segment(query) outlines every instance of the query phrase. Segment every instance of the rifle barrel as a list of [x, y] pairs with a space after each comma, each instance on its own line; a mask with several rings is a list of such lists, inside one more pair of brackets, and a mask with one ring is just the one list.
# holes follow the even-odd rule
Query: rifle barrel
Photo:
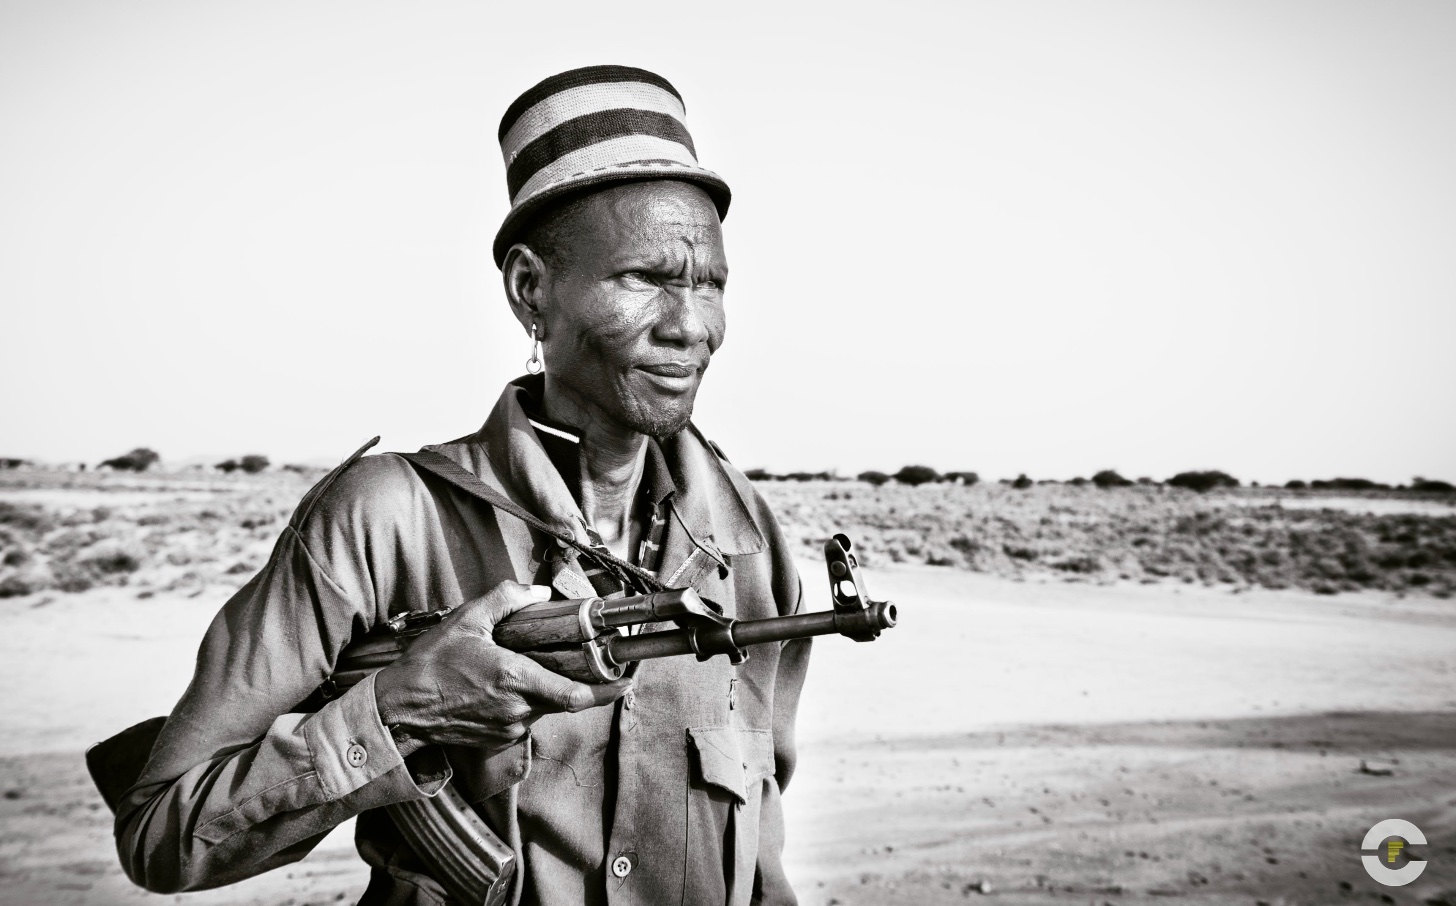
[[[893, 604], [877, 602], [865, 611], [847, 616], [825, 611], [736, 622], [731, 629], [731, 642], [739, 648], [808, 637], [868, 630], [875, 631], [895, 626], [896, 614]], [[615, 636], [607, 641], [607, 652], [611, 660], [618, 664], [699, 652], [698, 630], [689, 628], [659, 631], [636, 636]]]

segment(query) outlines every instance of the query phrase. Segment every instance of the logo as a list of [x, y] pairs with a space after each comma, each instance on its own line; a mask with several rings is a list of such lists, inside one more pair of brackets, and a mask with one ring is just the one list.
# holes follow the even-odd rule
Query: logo
[[1427, 842], [1423, 832], [1412, 823], [1399, 819], [1387, 819], [1377, 823], [1365, 834], [1361, 849], [1378, 853], [1362, 855], [1362, 862], [1367, 872], [1377, 883], [1391, 887], [1404, 886], [1416, 880], [1426, 868], [1427, 861], [1411, 859], [1405, 851], [1406, 847], [1413, 844], [1422, 845]]

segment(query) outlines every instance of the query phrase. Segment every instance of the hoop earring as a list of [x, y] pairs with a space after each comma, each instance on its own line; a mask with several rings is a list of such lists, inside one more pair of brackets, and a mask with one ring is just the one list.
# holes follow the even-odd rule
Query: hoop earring
[[531, 326], [531, 353], [530, 357], [527, 361], [526, 366], [528, 373], [535, 375], [541, 373], [544, 369], [544, 363], [541, 357], [541, 344], [537, 336], [537, 325], [533, 322]]

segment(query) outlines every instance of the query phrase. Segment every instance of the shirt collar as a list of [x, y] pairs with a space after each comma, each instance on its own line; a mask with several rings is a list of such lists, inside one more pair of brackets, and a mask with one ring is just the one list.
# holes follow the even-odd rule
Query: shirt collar
[[[541, 443], [541, 433], [528, 422], [526, 411], [545, 387], [541, 375], [521, 377], [507, 385], [481, 430], [451, 443], [430, 447], [451, 456], [546, 521], [584, 539], [582, 514], [564, 480], [551, 463]], [[674, 519], [689, 527], [698, 538], [711, 539], [720, 552], [731, 555], [760, 553], [768, 546], [753, 514], [764, 506], [743, 475], [720, 460], [721, 456], [691, 423], [682, 431], [655, 444], [670, 467], [657, 473], [671, 475], [676, 486], [672, 507]], [[664, 553], [663, 568], [669, 576], [676, 567], [670, 550]]]

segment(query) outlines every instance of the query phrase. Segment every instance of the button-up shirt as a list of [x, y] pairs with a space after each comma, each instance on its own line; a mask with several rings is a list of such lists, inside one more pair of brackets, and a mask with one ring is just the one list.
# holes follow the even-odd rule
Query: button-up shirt
[[[508, 580], [570, 588], [590, 580], [553, 539], [424, 477], [399, 457], [381, 454], [344, 464], [304, 497], [265, 568], [224, 605], [203, 640], [194, 679], [163, 729], [142, 777], [119, 804], [116, 828], [122, 864], [137, 883], [162, 892], [218, 886], [297, 860], [336, 824], [358, 814], [358, 849], [374, 870], [363, 904], [445, 903], [445, 893], [395, 831], [382, 806], [433, 794], [450, 781], [514, 849], [520, 862], [514, 900], [527, 904], [793, 903], [781, 866], [782, 818], [779, 797], [793, 769], [793, 718], [809, 652], [807, 641], [757, 647], [744, 665], [679, 657], [640, 664], [632, 703], [540, 718], [526, 742], [498, 751], [428, 747], [403, 760], [379, 717], [369, 679], [310, 714], [297, 709], [330, 674], [342, 648], [397, 614], [458, 605]], [[801, 591], [788, 546], [762, 499], [693, 427], [655, 445], [674, 488], [663, 499], [658, 575], [670, 587], [693, 587], [738, 619], [796, 613]], [[590, 527], [527, 414], [539, 396], [539, 378], [509, 384], [481, 432], [435, 448], [548, 523], [590, 544]]]

